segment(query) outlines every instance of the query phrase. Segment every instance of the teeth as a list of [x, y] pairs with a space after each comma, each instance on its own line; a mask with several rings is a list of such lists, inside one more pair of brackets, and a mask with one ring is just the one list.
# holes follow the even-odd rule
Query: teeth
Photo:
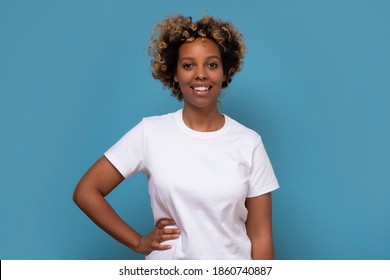
[[199, 91], [205, 91], [209, 90], [210, 87], [200, 86], [202, 87], [194, 87], [194, 90]]

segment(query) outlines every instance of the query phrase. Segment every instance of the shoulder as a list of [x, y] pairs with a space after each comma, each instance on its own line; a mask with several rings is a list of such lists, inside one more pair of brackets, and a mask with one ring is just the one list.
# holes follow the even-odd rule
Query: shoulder
[[151, 127], [155, 126], [158, 127], [162, 125], [172, 125], [172, 122], [176, 120], [175, 119], [177, 112], [173, 112], [171, 113], [167, 113], [167, 114], [144, 117], [141, 122], [145, 126]]
[[176, 122], [177, 124], [176, 115], [177, 117], [177, 112], [172, 112], [167, 114], [144, 117], [141, 122], [141, 125], [146, 136], [147, 135], [158, 137], [160, 137], [163, 135], [172, 133], [176, 128], [177, 127]]
[[261, 142], [261, 137], [259, 133], [258, 133], [254, 130], [233, 119], [228, 116], [224, 116], [228, 117], [231, 124], [231, 134], [239, 136], [248, 141], [252, 142], [256, 145], [259, 142]]

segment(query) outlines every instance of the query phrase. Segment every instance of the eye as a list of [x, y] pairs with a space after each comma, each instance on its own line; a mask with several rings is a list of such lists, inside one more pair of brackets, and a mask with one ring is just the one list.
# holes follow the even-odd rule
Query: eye
[[185, 69], [188, 70], [193, 68], [193, 64], [191, 63], [185, 63], [181, 66]]
[[209, 63], [208, 66], [210, 69], [214, 69], [218, 67], [218, 64], [213, 62], [211, 63]]

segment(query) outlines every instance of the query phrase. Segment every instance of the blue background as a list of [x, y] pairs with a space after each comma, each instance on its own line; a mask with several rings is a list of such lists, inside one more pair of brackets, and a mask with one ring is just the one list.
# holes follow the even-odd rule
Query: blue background
[[[277, 259], [390, 259], [389, 125], [390, 61], [390, 5], [388, 1], [355, 1], [351, 0], [313, 1], [308, 0], [240, 1], [171, 1], [42, 1], [1, 1], [0, 6], [0, 192], [0, 259], [143, 259], [102, 232], [71, 201], [74, 187], [87, 168], [127, 131], [145, 116], [162, 114], [176, 110], [182, 106], [150, 75], [150, 59], [146, 53], [153, 26], [166, 16], [178, 13], [198, 19], [206, 13], [233, 22], [245, 36], [248, 49], [244, 67], [223, 95], [221, 110], [261, 134], [282, 188], [274, 193], [274, 234]], [[141, 233], [146, 233], [152, 228], [146, 177], [137, 175], [125, 182], [108, 196], [108, 200], [125, 220]]]

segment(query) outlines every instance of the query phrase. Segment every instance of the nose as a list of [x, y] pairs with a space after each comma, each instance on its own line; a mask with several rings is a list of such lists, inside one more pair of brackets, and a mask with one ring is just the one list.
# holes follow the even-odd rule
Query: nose
[[207, 78], [207, 74], [206, 70], [202, 67], [198, 68], [195, 74], [195, 79], [198, 80], [206, 80]]

